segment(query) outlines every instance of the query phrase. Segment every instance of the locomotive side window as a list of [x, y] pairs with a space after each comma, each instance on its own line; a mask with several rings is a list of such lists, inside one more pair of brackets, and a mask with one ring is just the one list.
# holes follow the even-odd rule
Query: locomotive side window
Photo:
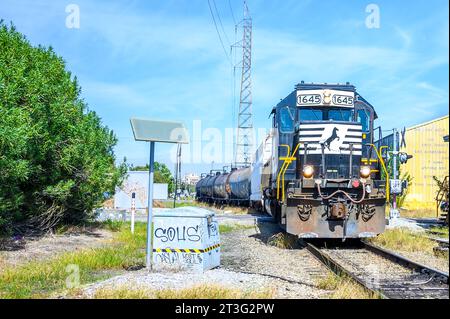
[[321, 109], [307, 108], [301, 108], [299, 112], [299, 120], [302, 121], [322, 121], [323, 119], [323, 112]]
[[289, 107], [285, 107], [280, 109], [280, 131], [283, 133], [292, 133], [294, 130], [294, 116], [291, 111]]
[[362, 126], [362, 131], [365, 132], [369, 132], [370, 128], [369, 122], [370, 118], [369, 114], [367, 114], [366, 110], [362, 109], [359, 109], [357, 113], [357, 120]]

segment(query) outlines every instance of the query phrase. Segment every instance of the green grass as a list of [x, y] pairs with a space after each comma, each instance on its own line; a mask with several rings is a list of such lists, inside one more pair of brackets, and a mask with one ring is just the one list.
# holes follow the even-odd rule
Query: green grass
[[105, 228], [111, 231], [116, 232], [120, 231], [124, 226], [125, 223], [123, 221], [111, 220], [107, 219], [109, 220], [107, 220], [103, 222], [102, 223], [103, 228]]
[[258, 299], [273, 298], [274, 291], [270, 289], [252, 290], [246, 290], [234, 289], [217, 285], [200, 285], [189, 288], [181, 289], [145, 290], [147, 289], [131, 289], [127, 287], [104, 288], [97, 290], [94, 294], [93, 298], [98, 299]]
[[268, 241], [268, 244], [275, 247], [283, 249], [291, 249], [295, 248], [298, 244], [298, 237], [295, 236], [287, 233], [280, 232], [271, 236]]
[[404, 209], [400, 209], [400, 216], [404, 218], [436, 218], [437, 216], [436, 210], [434, 209], [418, 208], [420, 209], [409, 209], [411, 210]]
[[219, 231], [221, 234], [225, 233], [229, 233], [234, 231], [250, 229], [254, 228], [256, 226], [251, 225], [233, 224], [223, 224], [219, 225]]
[[[176, 201], [175, 206], [175, 208], [182, 207], [194, 206], [195, 207], [205, 207], [205, 205], [197, 202], [196, 201], [182, 202]], [[171, 201], [158, 201], [158, 204], [164, 206], [161, 208], [173, 208], [173, 200]]]
[[449, 238], [449, 227], [447, 226], [434, 226], [436, 227], [432, 227], [426, 231], [432, 236], [436, 236], [444, 238]]
[[317, 285], [319, 289], [328, 290], [332, 292], [326, 296], [331, 299], [380, 299], [380, 295], [371, 293], [364, 289], [359, 285], [347, 277], [342, 275], [337, 275], [331, 272], [328, 272], [327, 276], [319, 278]]
[[414, 252], [426, 252], [433, 253], [433, 247], [435, 246], [435, 242], [410, 230], [406, 228], [396, 228], [387, 230], [382, 234], [375, 238], [371, 239], [373, 243], [381, 246], [395, 251]]
[[[145, 253], [146, 223], [136, 223], [134, 237], [129, 230], [129, 223], [117, 222], [105, 222], [99, 226], [116, 232], [113, 239], [107, 246], [64, 253], [58, 255], [48, 260], [40, 261], [31, 261], [17, 267], [3, 265], [0, 269], [0, 299], [13, 298], [41, 298], [50, 297], [57, 293], [67, 291], [66, 281], [74, 273], [66, 267], [74, 264], [79, 270], [79, 285], [83, 285], [108, 278], [129, 267], [143, 264], [145, 259]], [[219, 225], [220, 233], [226, 233], [239, 230], [252, 228], [253, 226], [234, 224]], [[61, 229], [60, 233], [68, 230]]]
[[66, 253], [61, 254], [49, 260], [43, 261], [32, 261], [18, 267], [7, 267], [0, 271], [0, 298], [32, 298], [49, 297], [53, 292], [62, 291], [66, 289], [66, 281], [73, 273], [67, 270], [67, 265], [76, 265], [79, 269], [80, 285], [85, 284], [110, 277], [116, 271], [134, 265], [143, 263], [145, 255], [143, 248], [145, 245], [145, 237], [146, 225], [141, 223], [137, 223], [135, 229], [134, 237], [130, 232], [127, 224], [115, 225], [106, 226], [106, 227], [119, 228], [119, 232], [115, 234], [114, 239], [109, 246]]

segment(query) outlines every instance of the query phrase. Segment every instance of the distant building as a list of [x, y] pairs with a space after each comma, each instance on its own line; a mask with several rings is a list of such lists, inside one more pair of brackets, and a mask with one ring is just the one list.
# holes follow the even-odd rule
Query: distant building
[[436, 209], [436, 203], [435, 198], [438, 188], [433, 176], [435, 176], [440, 180], [449, 175], [449, 143], [445, 141], [445, 136], [449, 135], [449, 115], [408, 128], [405, 135], [406, 141], [406, 147], [400, 150], [414, 156], [406, 164], [401, 167], [402, 172], [408, 172], [413, 178], [404, 206], [409, 209], [425, 208], [426, 209]]
[[[148, 172], [142, 171], [128, 171], [128, 176], [121, 187], [116, 188], [116, 193], [114, 197], [114, 208], [119, 209], [128, 209], [131, 207], [131, 203], [132, 193], [135, 193], [136, 205], [136, 209], [143, 209], [147, 208], [148, 198], [148, 184], [149, 176]], [[164, 200], [168, 199], [168, 184], [154, 184], [154, 200]]]
[[199, 176], [192, 173], [184, 176], [184, 183], [188, 185], [196, 185], [200, 178]]

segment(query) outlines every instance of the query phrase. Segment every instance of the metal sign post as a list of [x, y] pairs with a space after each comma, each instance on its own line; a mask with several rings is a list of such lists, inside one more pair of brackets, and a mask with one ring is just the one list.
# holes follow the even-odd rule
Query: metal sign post
[[149, 175], [148, 198], [148, 205], [147, 228], [147, 232], [146, 255], [146, 267], [152, 270], [152, 265], [151, 261], [152, 261], [153, 244], [152, 240], [153, 240], [152, 232], [153, 220], [153, 192], [154, 170], [154, 156], [155, 142], [151, 140], [150, 145], [150, 152], [149, 171]]
[[138, 141], [143, 141], [150, 142], [149, 176], [148, 193], [148, 205], [147, 228], [146, 253], [146, 267], [151, 270], [152, 269], [153, 237], [152, 227], [153, 225], [153, 193], [154, 171], [154, 160], [155, 142], [169, 143], [188, 144], [188, 136], [187, 131], [182, 123], [165, 121], [159, 121], [144, 119], [133, 118], [130, 120], [135, 140]]

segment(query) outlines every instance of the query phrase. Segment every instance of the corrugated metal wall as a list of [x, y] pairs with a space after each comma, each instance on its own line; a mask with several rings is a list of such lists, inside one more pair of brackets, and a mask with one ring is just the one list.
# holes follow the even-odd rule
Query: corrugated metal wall
[[449, 174], [449, 143], [443, 142], [443, 137], [449, 134], [449, 116], [447, 116], [419, 125], [407, 129], [406, 134], [406, 140], [407, 146], [401, 150], [415, 156], [407, 162], [409, 163], [402, 165], [402, 171], [410, 173], [414, 178], [410, 186], [410, 190], [405, 202], [404, 207], [411, 209], [423, 208], [430, 209], [436, 209], [435, 197], [437, 189], [433, 176], [437, 176], [440, 179]]

